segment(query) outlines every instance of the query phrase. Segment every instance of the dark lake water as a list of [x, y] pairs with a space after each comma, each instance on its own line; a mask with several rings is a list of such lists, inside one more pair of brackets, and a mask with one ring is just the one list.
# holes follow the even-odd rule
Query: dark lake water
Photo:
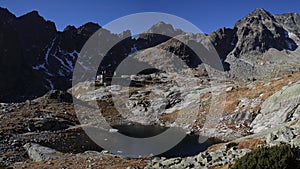
[[[161, 154], [155, 156], [166, 157], [185, 157], [199, 154], [200, 152], [204, 151], [210, 146], [217, 143], [221, 143], [218, 140], [210, 138], [205, 141], [206, 142], [200, 143], [198, 142], [199, 136], [195, 135], [186, 135], [179, 144], [176, 145], [176, 146], [169, 150]], [[133, 125], [121, 125], [119, 126], [113, 126], [113, 128], [118, 129], [118, 132], [131, 137], [142, 138], [146, 138], [154, 136], [159, 134], [167, 130], [168, 128], [159, 126], [155, 126]], [[181, 132], [183, 131], [179, 131], [177, 132]]]
[[[83, 131], [80, 133], [74, 133], [65, 140], [57, 142], [51, 142], [39, 143], [45, 146], [50, 147], [62, 152], [69, 153], [80, 153], [91, 150], [96, 151], [108, 150], [111, 153], [134, 158], [142, 156], [143, 157], [148, 157], [149, 155], [153, 155], [161, 157], [184, 157], [196, 155], [205, 150], [211, 145], [221, 142], [214, 139], [203, 139], [207, 141], [201, 143], [197, 142], [199, 138], [205, 138], [194, 135], [188, 135], [180, 128], [169, 128], [158, 126], [147, 126], [135, 124], [133, 125], [128, 125], [112, 126], [119, 131], [118, 132], [114, 131], [109, 132], [102, 129], [91, 127], [87, 130]], [[165, 134], [166, 137], [151, 140], [151, 139]], [[177, 135], [181, 135], [180, 139], [178, 139]]]

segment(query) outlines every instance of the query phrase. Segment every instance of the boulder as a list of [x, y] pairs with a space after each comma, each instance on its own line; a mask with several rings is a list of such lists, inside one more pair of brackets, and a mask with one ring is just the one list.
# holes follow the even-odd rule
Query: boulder
[[44, 98], [56, 100], [60, 102], [72, 103], [73, 101], [72, 95], [69, 93], [65, 91], [56, 90], [52, 90], [50, 91], [44, 95]]
[[67, 129], [69, 127], [68, 122], [60, 119], [54, 118], [33, 118], [28, 121], [28, 130], [31, 131], [54, 131]]
[[63, 154], [62, 153], [50, 148], [42, 146], [38, 144], [32, 143], [26, 143], [24, 146], [24, 147], [27, 151], [29, 158], [36, 162], [43, 161], [54, 160], [58, 160], [56, 159], [63, 158], [59, 156]]
[[300, 84], [296, 84], [292, 86], [285, 89], [283, 89], [277, 92], [273, 95], [268, 98], [263, 103], [261, 107], [261, 113], [258, 115], [256, 117], [251, 124], [252, 130], [255, 134], [263, 130], [284, 124], [286, 122], [291, 121], [292, 117], [297, 115], [299, 112], [300, 98], [299, 94], [300, 88]]

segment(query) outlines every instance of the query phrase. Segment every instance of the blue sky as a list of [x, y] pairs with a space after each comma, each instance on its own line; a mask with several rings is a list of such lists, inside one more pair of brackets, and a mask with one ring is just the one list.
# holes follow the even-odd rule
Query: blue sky
[[110, 0], [106, 1], [96, 0], [43, 0], [0, 0], [0, 6], [7, 8], [13, 13], [18, 16], [25, 14], [33, 10], [37, 10], [45, 19], [55, 21], [58, 30], [63, 30], [68, 25], [74, 25], [77, 27], [87, 22], [91, 21], [104, 25], [120, 17], [131, 14], [141, 12], [160, 12], [172, 14], [178, 16], [187, 20], [195, 25], [205, 33], [209, 33], [221, 27], [232, 27], [236, 21], [252, 11], [256, 8], [264, 8], [272, 13], [278, 14], [288, 12], [293, 12], [300, 13], [300, 0], [250, 0], [246, 1], [240, 0], [187, 0], [124, 0]]

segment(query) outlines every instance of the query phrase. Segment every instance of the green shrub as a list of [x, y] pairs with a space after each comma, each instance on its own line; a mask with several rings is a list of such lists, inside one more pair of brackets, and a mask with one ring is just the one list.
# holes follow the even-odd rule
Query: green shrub
[[240, 159], [236, 161], [236, 162], [231, 169], [295, 169], [299, 167], [300, 166], [296, 166], [295, 159], [296, 161], [295, 153], [296, 155], [296, 149], [291, 147], [290, 145], [281, 145], [279, 146], [275, 146], [270, 148], [266, 147], [262, 147], [249, 153], [248, 153]]

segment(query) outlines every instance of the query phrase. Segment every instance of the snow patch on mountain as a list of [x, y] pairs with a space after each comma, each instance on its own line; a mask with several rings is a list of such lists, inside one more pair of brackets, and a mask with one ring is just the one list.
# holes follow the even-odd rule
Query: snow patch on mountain
[[[49, 86], [47, 86], [50, 90], [53, 90], [54, 88], [54, 86], [51, 80], [47, 79], [46, 80], [49, 84]], [[49, 87], [50, 87], [51, 88], [49, 88]]]
[[45, 67], [45, 63], [43, 63], [43, 64], [35, 66], [32, 66], [33, 71], [34, 70], [47, 69]]
[[50, 46], [47, 50], [46, 54], [45, 55], [45, 60], [48, 65], [48, 61], [49, 57], [51, 51], [54, 46], [56, 38], [56, 36], [52, 41]]

